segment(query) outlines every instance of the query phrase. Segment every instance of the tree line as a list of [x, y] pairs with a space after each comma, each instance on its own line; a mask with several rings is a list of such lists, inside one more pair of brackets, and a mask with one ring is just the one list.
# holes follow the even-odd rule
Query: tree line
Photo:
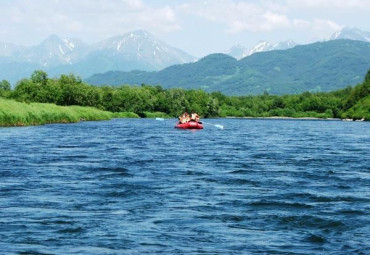
[[[124, 85], [116, 87], [110, 86], [93, 86], [83, 82], [81, 78], [72, 74], [67, 75], [63, 74], [58, 78], [49, 78], [46, 72], [39, 70], [33, 73], [30, 78], [20, 80], [13, 89], [6, 80], [0, 81], [0, 96], [23, 102], [30, 102], [51, 103], [64, 106], [73, 105], [93, 107], [112, 112], [133, 112], [141, 116], [146, 112], [161, 112], [173, 117], [179, 116], [184, 111], [195, 111], [203, 117], [223, 117], [227, 116], [244, 117], [268, 117], [272, 116], [303, 117], [336, 118], [350, 117], [370, 119], [370, 113], [365, 112], [365, 116], [357, 116], [353, 108], [360, 100], [370, 100], [370, 69], [368, 72], [363, 83], [356, 86], [332, 92], [321, 92], [316, 93], [306, 92], [301, 94], [276, 96], [266, 93], [256, 96], [227, 96], [219, 92], [208, 93], [199, 89], [186, 90], [179, 88], [164, 89], [160, 86], [152, 86], [143, 84], [139, 86], [132, 86]], [[353, 116], [347, 116], [351, 108]]]

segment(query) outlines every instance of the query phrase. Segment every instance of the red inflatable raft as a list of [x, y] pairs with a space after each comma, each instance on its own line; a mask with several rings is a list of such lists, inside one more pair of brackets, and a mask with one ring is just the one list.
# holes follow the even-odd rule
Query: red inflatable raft
[[203, 126], [201, 122], [189, 121], [185, 123], [177, 123], [175, 126], [175, 128], [186, 129], [203, 129]]

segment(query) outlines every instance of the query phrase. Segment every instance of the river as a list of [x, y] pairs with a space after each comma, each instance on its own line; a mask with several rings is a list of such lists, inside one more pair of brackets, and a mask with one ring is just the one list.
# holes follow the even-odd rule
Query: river
[[[312, 120], [230, 119], [210, 119], [203, 130], [193, 131], [173, 129], [175, 120], [133, 119], [117, 119], [109, 121], [8, 128], [0, 128], [0, 254], [294, 254], [370, 254], [370, 123]], [[224, 125], [222, 130], [210, 124]]]

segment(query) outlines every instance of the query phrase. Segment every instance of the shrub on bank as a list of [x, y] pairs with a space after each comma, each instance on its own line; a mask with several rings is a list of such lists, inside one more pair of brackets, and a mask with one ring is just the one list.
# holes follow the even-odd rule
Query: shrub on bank
[[370, 96], [366, 96], [368, 97], [363, 98], [352, 107], [350, 109], [343, 113], [341, 117], [344, 119], [348, 118], [358, 120], [363, 119], [369, 121], [370, 119]]
[[114, 112], [113, 115], [114, 118], [139, 118], [141, 117], [137, 114], [133, 112]]

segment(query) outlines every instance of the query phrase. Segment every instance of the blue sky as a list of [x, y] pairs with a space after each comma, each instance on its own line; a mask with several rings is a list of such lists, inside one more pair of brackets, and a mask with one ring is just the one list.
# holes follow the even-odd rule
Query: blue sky
[[0, 41], [30, 46], [38, 44], [50, 34], [55, 34], [67, 38], [77, 38], [89, 43], [93, 43], [117, 35], [139, 29], [146, 30], [172, 46], [179, 48], [198, 58], [214, 52], [223, 52], [232, 46], [240, 44], [246, 47], [252, 47], [260, 41], [264, 40], [274, 43], [291, 39], [298, 43], [308, 43], [328, 39], [330, 35], [344, 27], [354, 27], [370, 32], [370, 0], [282, 0], [278, 1], [268, 0], [155, 0], [0, 0]]

